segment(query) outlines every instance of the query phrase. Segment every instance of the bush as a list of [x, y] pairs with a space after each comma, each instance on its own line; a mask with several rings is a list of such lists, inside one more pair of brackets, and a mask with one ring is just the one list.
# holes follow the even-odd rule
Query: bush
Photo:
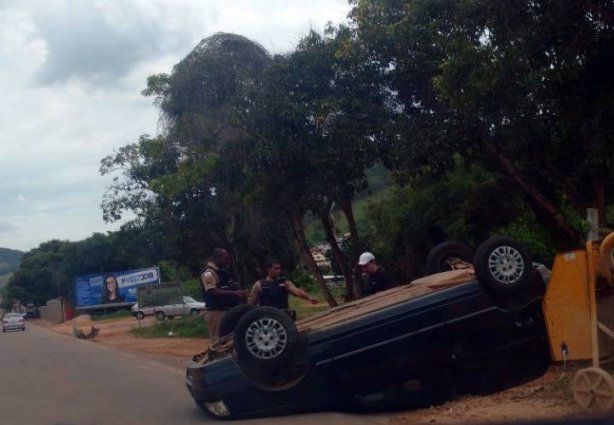
[[310, 274], [303, 271], [299, 269], [294, 270], [289, 278], [296, 286], [308, 292], [318, 292], [318, 288], [316, 284], [315, 280]]
[[189, 296], [199, 301], [204, 301], [201, 286], [199, 279], [189, 279], [182, 282], [182, 292], [184, 296]]

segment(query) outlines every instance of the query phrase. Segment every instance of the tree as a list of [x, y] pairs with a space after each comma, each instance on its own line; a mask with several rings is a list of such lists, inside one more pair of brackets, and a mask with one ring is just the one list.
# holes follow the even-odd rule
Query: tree
[[[605, 118], [611, 115], [611, 60], [608, 54], [612, 41], [612, 6], [607, 2], [582, 2], [518, 1], [505, 3], [482, 1], [410, 1], [366, 0], [354, 2], [352, 15], [362, 42], [366, 44], [373, 57], [390, 75], [391, 91], [402, 108], [396, 123], [400, 135], [399, 142], [391, 145], [387, 161], [408, 182], [425, 175], [440, 175], [451, 167], [454, 153], [458, 153], [506, 174], [524, 194], [530, 206], [561, 247], [580, 243], [582, 239], [578, 219], [587, 205], [601, 205], [612, 196], [604, 187], [612, 153], [606, 146], [611, 135]], [[592, 190], [578, 191], [584, 182], [592, 182]]]

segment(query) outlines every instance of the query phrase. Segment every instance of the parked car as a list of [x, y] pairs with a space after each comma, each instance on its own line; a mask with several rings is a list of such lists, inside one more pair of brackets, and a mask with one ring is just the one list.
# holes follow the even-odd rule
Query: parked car
[[27, 320], [35, 319], [39, 319], [40, 317], [40, 313], [38, 309], [34, 310], [30, 310], [24, 313], [23, 314], [23, 318]]
[[[366, 409], [399, 406], [412, 408], [444, 402], [464, 393], [488, 393], [523, 383], [543, 374], [549, 365], [550, 355], [541, 305], [545, 284], [539, 273], [533, 271], [527, 250], [518, 242], [504, 238], [495, 238], [485, 242], [477, 251], [472, 265], [459, 261], [464, 267], [440, 273], [335, 308], [295, 323], [282, 311], [267, 307], [235, 307], [241, 314], [226, 314], [236, 323], [233, 333], [222, 337], [207, 351], [194, 356], [189, 363], [186, 376], [187, 387], [196, 404], [208, 414], [218, 418], [242, 418], [323, 409]], [[446, 269], [452, 261], [439, 261]], [[439, 255], [446, 256], [445, 249]]]
[[185, 315], [195, 316], [204, 311], [206, 306], [204, 302], [200, 302], [189, 296], [182, 296], [182, 302], [178, 303], [161, 306], [152, 306], [143, 308], [139, 308], [138, 302], [132, 307], [132, 311], [136, 318], [140, 320], [146, 316], [151, 315], [155, 315], [158, 320], [163, 320], [167, 317], [172, 318], [176, 316], [187, 316]]
[[147, 316], [153, 315], [155, 313], [154, 308], [154, 306], [142, 307], [140, 307], [138, 302], [131, 307], [132, 314], [139, 320], [141, 320]]
[[167, 317], [172, 318], [175, 316], [188, 316], [186, 315], [194, 316], [198, 315], [205, 310], [206, 303], [197, 301], [191, 297], [187, 296], [183, 296], [182, 299], [183, 302], [161, 306], [154, 307], [155, 315], [158, 320], [163, 320]]
[[20, 330], [25, 331], [25, 320], [22, 313], [6, 313], [3, 318], [2, 323], [2, 331], [5, 332], [8, 330]]

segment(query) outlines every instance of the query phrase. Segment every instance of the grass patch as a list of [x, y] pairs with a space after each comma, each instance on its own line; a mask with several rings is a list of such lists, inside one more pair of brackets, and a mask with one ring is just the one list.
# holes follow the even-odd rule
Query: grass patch
[[[327, 310], [330, 308], [327, 303], [319, 292], [315, 292], [309, 291], [311, 296], [319, 300], [319, 304], [315, 305], [312, 305], [306, 301], [292, 296], [289, 297], [289, 309], [297, 311], [297, 320], [303, 319]], [[344, 288], [331, 288], [331, 292], [339, 305], [344, 303]]]
[[159, 322], [152, 326], [133, 329], [129, 331], [134, 335], [143, 338], [173, 338], [177, 337], [190, 338], [208, 338], [208, 331], [203, 317], [183, 317], [170, 320], [169, 319]]
[[123, 318], [132, 316], [132, 314], [130, 310], [120, 309], [122, 310], [117, 310], [111, 313], [105, 314], [101, 314], [91, 315], [91, 319], [94, 321], [98, 321]]
[[562, 372], [558, 375], [556, 380], [553, 386], [555, 390], [565, 401], [569, 402], [573, 402], [573, 393], [572, 386], [573, 376], [569, 373]]
[[326, 302], [321, 302], [316, 305], [312, 305], [305, 301], [292, 296], [289, 300], [289, 309], [297, 311], [297, 320], [303, 319], [307, 317], [311, 316], [326, 310], [329, 308]]

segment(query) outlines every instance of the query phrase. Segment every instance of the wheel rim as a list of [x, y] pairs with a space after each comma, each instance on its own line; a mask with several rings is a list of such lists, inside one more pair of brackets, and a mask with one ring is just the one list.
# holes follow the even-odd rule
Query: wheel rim
[[508, 285], [516, 283], [521, 277], [525, 269], [524, 261], [521, 253], [513, 247], [507, 246], [502, 246], [495, 249], [488, 258], [488, 268], [490, 273], [494, 279], [503, 284]]
[[270, 318], [262, 318], [251, 323], [247, 329], [245, 336], [245, 340], [248, 351], [255, 357], [261, 359], [273, 359], [279, 356], [285, 349], [288, 343], [288, 336], [285, 327], [277, 320]]
[[605, 412], [611, 410], [614, 405], [614, 379], [608, 373], [601, 369], [597, 368], [587, 368], [577, 372], [573, 382], [573, 393], [575, 401], [585, 410], [595, 412]]

